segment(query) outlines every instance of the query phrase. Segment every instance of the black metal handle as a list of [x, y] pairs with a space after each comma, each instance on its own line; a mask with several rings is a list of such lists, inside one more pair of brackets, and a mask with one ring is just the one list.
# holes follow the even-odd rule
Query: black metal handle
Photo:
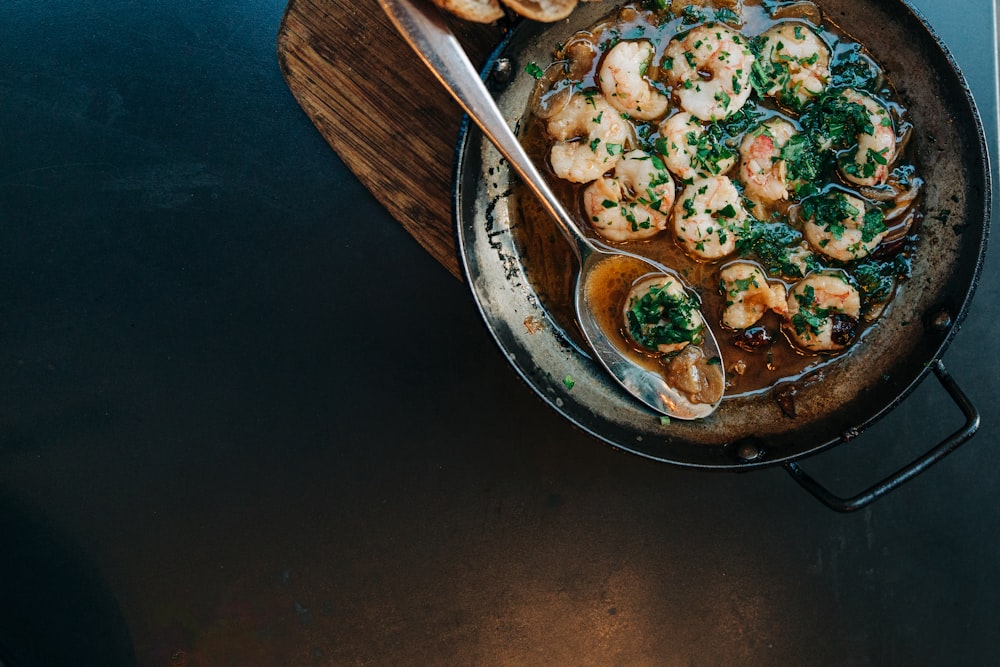
[[913, 478], [952, 452], [971, 438], [978, 429], [980, 422], [979, 412], [959, 387], [940, 360], [935, 360], [930, 366], [943, 386], [964, 414], [966, 420], [963, 426], [922, 456], [866, 490], [850, 498], [842, 498], [834, 494], [809, 475], [795, 462], [785, 463], [784, 467], [799, 484], [828, 507], [839, 512], [852, 512], [864, 507]]

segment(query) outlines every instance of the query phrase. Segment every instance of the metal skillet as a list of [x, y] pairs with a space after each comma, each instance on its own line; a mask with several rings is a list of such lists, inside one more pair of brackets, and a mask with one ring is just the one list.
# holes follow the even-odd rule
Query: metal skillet
[[[714, 415], [698, 422], [665, 424], [610, 381], [578, 342], [572, 324], [553, 310], [531, 281], [515, 231], [520, 219], [520, 192], [508, 165], [471, 125], [464, 127], [457, 151], [454, 202], [459, 248], [467, 280], [489, 330], [519, 375], [550, 406], [581, 429], [618, 448], [658, 461], [699, 469], [746, 470], [782, 464], [797, 481], [833, 510], [849, 512], [863, 507], [929, 467], [972, 437], [979, 426], [979, 415], [940, 361], [969, 309], [985, 257], [990, 219], [989, 159], [981, 120], [968, 86], [951, 54], [914, 8], [900, 0], [816, 0], [825, 17], [868, 48], [893, 81], [916, 131], [913, 161], [925, 178], [924, 205], [928, 212], [949, 210], [949, 224], [924, 224], [910, 279], [903, 283], [891, 307], [849, 354], [786, 387], [796, 397], [794, 418], [781, 409], [772, 392], [725, 399]], [[931, 372], [938, 378], [964, 417], [964, 425], [901, 470], [849, 498], [838, 497], [805, 473], [798, 463], [804, 458], [854, 438], [897, 405]], [[548, 25], [525, 22], [514, 28], [486, 65], [484, 76], [506, 118], [524, 116], [534, 82], [520, 74], [529, 62], [547, 62], [553, 45], [611, 12], [613, 4], [582, 3], [566, 21]]]

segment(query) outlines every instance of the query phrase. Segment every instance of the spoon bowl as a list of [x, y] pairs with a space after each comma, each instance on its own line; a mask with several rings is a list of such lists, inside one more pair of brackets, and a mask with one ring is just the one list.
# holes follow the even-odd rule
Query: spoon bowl
[[[552, 191], [512, 131], [464, 50], [435, 7], [424, 0], [379, 0], [381, 7], [400, 33], [488, 139], [493, 143], [523, 181], [538, 198], [572, 246], [579, 268], [575, 278], [575, 311], [580, 328], [595, 358], [625, 389], [649, 407], [672, 418], [687, 420], [703, 418], [714, 412], [721, 402], [721, 391], [710, 401], [693, 400], [691, 392], [680, 389], [682, 382], [668, 382], [668, 377], [680, 378], [691, 365], [680, 368], [660, 365], [648, 355], [643, 354], [625, 338], [613, 338], [607, 331], [619, 329], [602, 320], [602, 311], [595, 307], [595, 277], [615, 263], [614, 270], [635, 279], [656, 275], [678, 283], [698, 304], [697, 297], [675, 272], [647, 258], [591, 240], [580, 229], [573, 218]], [[701, 357], [699, 364], [710, 363], [716, 381], [725, 386], [724, 367], [718, 345], [710, 328], [705, 324], [697, 347]]]
[[[612, 308], [606, 307], [605, 291], [611, 291], [615, 297], [634, 286], [650, 282], [681, 285], [692, 303], [698, 304], [697, 297], [684, 283], [677, 273], [641, 256], [611, 248], [605, 249], [592, 242], [591, 249], [582, 255], [580, 269], [575, 277], [574, 307], [577, 321], [591, 351], [604, 368], [630, 393], [652, 409], [676, 419], [690, 420], [708, 417], [721, 403], [725, 377], [717, 344], [709, 326], [702, 324], [699, 344], [689, 346], [695, 355], [679, 355], [667, 364], [661, 362], [662, 355], [649, 353], [623, 332], [625, 319], [624, 298]], [[691, 374], [691, 364], [678, 362], [693, 362], [700, 386], [711, 377], [711, 399], [694, 400], [689, 392], [678, 389]], [[607, 290], [606, 275], [619, 284], [613, 290]]]

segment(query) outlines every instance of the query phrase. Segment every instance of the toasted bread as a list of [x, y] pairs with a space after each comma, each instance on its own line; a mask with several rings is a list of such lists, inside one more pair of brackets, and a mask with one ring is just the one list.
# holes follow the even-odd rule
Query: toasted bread
[[503, 4], [518, 14], [529, 19], [541, 22], [554, 22], [567, 17], [577, 5], [577, 0], [502, 0]]
[[492, 23], [505, 15], [499, 0], [432, 0], [438, 7], [462, 19], [478, 23]]

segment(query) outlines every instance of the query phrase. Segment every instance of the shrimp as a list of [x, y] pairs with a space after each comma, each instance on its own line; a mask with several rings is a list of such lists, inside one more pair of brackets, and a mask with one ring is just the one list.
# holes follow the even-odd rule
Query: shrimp
[[663, 156], [666, 165], [682, 182], [689, 182], [697, 177], [706, 177], [723, 174], [729, 171], [735, 163], [736, 154], [722, 141], [713, 141], [699, 119], [687, 113], [677, 113], [659, 125], [660, 138], [656, 142], [656, 147]]
[[887, 109], [869, 95], [847, 88], [841, 95], [849, 103], [862, 105], [868, 118], [867, 126], [857, 135], [857, 147], [854, 152], [852, 161], [841, 164], [841, 173], [848, 181], [863, 186], [881, 185], [887, 182], [890, 172], [890, 167], [896, 156], [896, 136], [892, 119]]
[[625, 301], [623, 312], [629, 334], [637, 343], [647, 349], [664, 353], [675, 352], [684, 348], [690, 343], [700, 344], [703, 339], [704, 322], [697, 301], [687, 293], [680, 281], [668, 275], [658, 274], [651, 277], [639, 279], [632, 287]]
[[839, 261], [849, 261], [863, 258], [876, 248], [887, 232], [882, 211], [875, 206], [868, 206], [859, 198], [841, 191], [833, 191], [804, 200], [802, 206], [804, 217], [803, 234], [808, 242], [816, 251]]
[[653, 120], [665, 114], [669, 103], [668, 96], [656, 89], [646, 77], [646, 73], [654, 53], [651, 43], [646, 40], [618, 42], [607, 54], [600, 68], [598, 79], [602, 91], [607, 101], [616, 109], [632, 118], [643, 120]]
[[635, 142], [633, 128], [602, 96], [579, 93], [574, 93], [562, 107], [548, 118], [547, 130], [556, 141], [550, 150], [550, 164], [558, 177], [577, 183], [589, 183], [615, 167], [621, 157]]
[[798, 111], [813, 98], [824, 91], [830, 76], [830, 49], [811, 28], [796, 22], [783, 22], [773, 26], [760, 35], [759, 66], [755, 70], [755, 75], [761, 79], [758, 83], [766, 95], [774, 97], [779, 103]]
[[791, 287], [787, 301], [787, 318], [785, 322], [785, 330], [793, 342], [805, 350], [813, 352], [824, 352], [839, 351], [850, 345], [857, 331], [861, 306], [860, 293], [849, 281], [846, 274], [840, 271], [824, 271], [810, 274]]
[[705, 24], [693, 28], [682, 36], [675, 37], [666, 47], [662, 69], [682, 108], [704, 121], [721, 120], [741, 110], [751, 93], [750, 78], [754, 57], [744, 38], [732, 29], [719, 24]]
[[773, 310], [783, 316], [787, 314], [786, 291], [782, 283], [769, 283], [760, 267], [753, 263], [745, 261], [737, 261], [726, 266], [720, 273], [720, 287], [726, 299], [726, 305], [722, 318], [722, 323], [732, 329], [745, 329], [757, 323], [768, 309]]
[[725, 390], [724, 376], [717, 358], [707, 358], [703, 349], [696, 345], [687, 345], [666, 364], [664, 376], [669, 386], [687, 395], [689, 401], [698, 404], [714, 404], [720, 400]]
[[675, 198], [675, 186], [669, 174], [659, 159], [640, 150], [634, 150], [624, 155], [615, 168], [613, 177], [600, 177], [586, 187], [583, 196], [585, 211], [595, 231], [608, 240], [619, 242], [648, 238], [667, 228], [668, 215]]
[[738, 176], [744, 187], [744, 193], [754, 204], [765, 208], [770, 205], [789, 198], [789, 188], [787, 162], [781, 157], [783, 146], [798, 132], [791, 123], [779, 117], [773, 117], [745, 135], [739, 149], [740, 161]]
[[697, 179], [685, 187], [674, 207], [673, 218], [677, 240], [693, 258], [705, 261], [712, 261], [727, 256], [735, 250], [739, 233], [748, 217], [737, 189], [727, 176], [716, 176], [711, 178]]

